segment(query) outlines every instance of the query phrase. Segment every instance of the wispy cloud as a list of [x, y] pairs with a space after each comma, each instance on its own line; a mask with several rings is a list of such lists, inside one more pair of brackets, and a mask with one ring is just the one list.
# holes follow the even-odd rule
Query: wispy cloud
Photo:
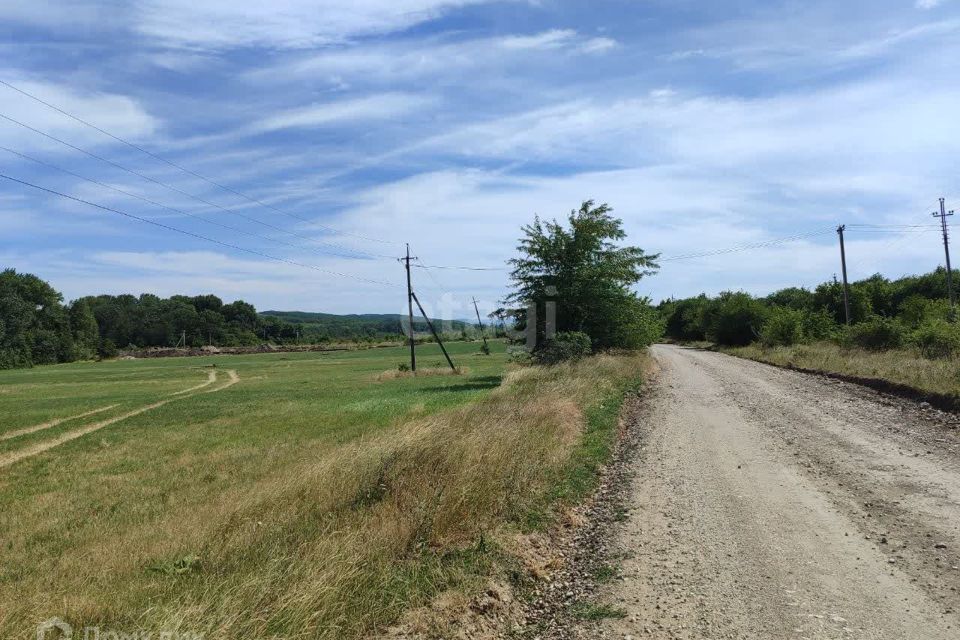
[[140, 5], [135, 26], [139, 32], [168, 46], [202, 49], [220, 49], [257, 46], [299, 48], [344, 41], [353, 38], [400, 31], [434, 18], [449, 10], [473, 4], [480, 4], [490, 0], [354, 0], [345, 3], [339, 0], [277, 0], [267, 3], [246, 3], [238, 12], [236, 2], [229, 0], [149, 0]]
[[314, 128], [346, 122], [359, 122], [397, 118], [416, 111], [428, 105], [430, 100], [421, 96], [401, 93], [388, 93], [358, 98], [317, 104], [280, 112], [256, 122], [241, 131], [245, 133], [260, 133], [295, 128]]

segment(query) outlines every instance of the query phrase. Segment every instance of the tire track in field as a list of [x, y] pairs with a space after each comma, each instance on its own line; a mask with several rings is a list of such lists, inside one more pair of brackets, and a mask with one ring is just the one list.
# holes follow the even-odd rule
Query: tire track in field
[[214, 369], [208, 371], [208, 379], [204, 382], [192, 387], [170, 394], [173, 396], [178, 396], [188, 394], [188, 393], [202, 389], [215, 383], [217, 380], [216, 370]]
[[[218, 392], [228, 388], [240, 381], [240, 377], [235, 370], [225, 370], [229, 378], [226, 383], [215, 388], [204, 391], [199, 390], [217, 382], [216, 370], [209, 372], [208, 381], [184, 391], [182, 395], [174, 394], [168, 398], [103, 421], [94, 423], [63, 434], [53, 439], [22, 449], [0, 455], [0, 468], [6, 467], [22, 460], [29, 458], [106, 427], [178, 400], [186, 399], [202, 393], [209, 393]], [[86, 414], [91, 415], [97, 411]], [[71, 418], [60, 420], [65, 421]]]
[[91, 410], [77, 415], [56, 419], [36, 425], [23, 428], [2, 434], [0, 434], [0, 441], [8, 440], [13, 438], [43, 430], [52, 428], [66, 422], [75, 420], [106, 411], [115, 407], [115, 404]]

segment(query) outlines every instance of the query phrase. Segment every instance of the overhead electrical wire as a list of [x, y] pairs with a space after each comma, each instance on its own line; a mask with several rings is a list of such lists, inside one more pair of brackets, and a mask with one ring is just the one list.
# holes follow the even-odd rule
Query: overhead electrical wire
[[721, 249], [717, 249], [678, 255], [657, 259], [658, 263], [700, 258], [739, 252], [768, 247], [813, 237], [835, 233], [834, 229], [809, 232], [782, 238], [742, 245]]
[[33, 94], [10, 83], [0, 79], [0, 84], [54, 110], [63, 115], [70, 118], [154, 159], [186, 173], [221, 189], [243, 198], [250, 202], [292, 218], [310, 223], [334, 233], [352, 236], [373, 242], [388, 244], [404, 244], [397, 241], [387, 240], [346, 231], [331, 227], [275, 207], [260, 200], [205, 176], [144, 148], [85, 120]]
[[[15, 119], [0, 113], [1, 118], [56, 142], [92, 158], [105, 163], [130, 174], [170, 190], [208, 206], [216, 208], [226, 213], [240, 217], [251, 222], [278, 232], [310, 242], [319, 244], [355, 254], [359, 256], [387, 258], [393, 259], [393, 257], [358, 250], [333, 243], [318, 241], [308, 236], [294, 232], [222, 206], [198, 196], [191, 194], [176, 187], [110, 160]], [[313, 251], [320, 252], [316, 247]]]
[[0, 172], [0, 178], [50, 194], [106, 211], [161, 228], [232, 249], [276, 261], [296, 266], [310, 269], [327, 274], [369, 283], [393, 287], [400, 286], [395, 283], [376, 280], [323, 268], [279, 257], [218, 240], [204, 235], [189, 231], [114, 208], [74, 196], [4, 174]]
[[4, 146], [0, 145], [0, 149], [11, 154], [82, 180], [147, 203], [160, 208], [174, 212], [181, 215], [193, 218], [223, 229], [251, 237], [291, 247], [328, 255], [349, 258], [365, 257], [361, 255], [349, 255], [330, 252], [319, 252], [313, 247], [295, 244], [278, 238], [273, 238], [221, 223], [215, 220], [174, 207], [169, 206], [146, 197], [79, 174], [75, 172]]

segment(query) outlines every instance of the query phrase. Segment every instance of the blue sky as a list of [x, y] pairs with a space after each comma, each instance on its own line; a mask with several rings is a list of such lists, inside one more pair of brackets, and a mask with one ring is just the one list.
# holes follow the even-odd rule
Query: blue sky
[[[244, 298], [263, 308], [348, 312], [404, 311], [403, 269], [393, 260], [407, 240], [424, 264], [498, 266], [513, 255], [519, 228], [536, 214], [560, 217], [587, 197], [610, 203], [625, 222], [631, 242], [668, 257], [817, 232], [796, 242], [695, 259], [671, 261], [638, 288], [655, 299], [736, 288], [761, 293], [788, 285], [814, 285], [839, 271], [836, 224], [929, 224], [939, 196], [960, 205], [960, 3], [955, 0], [800, 1], [610, 0], [352, 0], [203, 1], [0, 0], [0, 79], [232, 190], [225, 190], [120, 143], [1, 85], [0, 113], [110, 161], [93, 159], [0, 117], [0, 146], [45, 162], [45, 166], [0, 149], [0, 172], [251, 251], [245, 253], [0, 180], [0, 265], [39, 274], [71, 298], [94, 293], [216, 293], [226, 299]], [[902, 233], [851, 230], [847, 235], [851, 278], [879, 271], [892, 276], [932, 269], [943, 258], [935, 228]], [[435, 314], [465, 318], [471, 295], [490, 308], [505, 291], [504, 271], [415, 270], [416, 286]]]

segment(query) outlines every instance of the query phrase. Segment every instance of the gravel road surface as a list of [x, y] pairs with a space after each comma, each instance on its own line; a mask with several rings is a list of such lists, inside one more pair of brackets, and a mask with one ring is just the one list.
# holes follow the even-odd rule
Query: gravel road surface
[[578, 622], [568, 635], [585, 638], [842, 638], [960, 640], [960, 432], [957, 417], [919, 404], [887, 397], [857, 386], [705, 351], [660, 345], [652, 349], [661, 369], [641, 427], [644, 431], [625, 502], [627, 520], [617, 525], [607, 554], [622, 576], [602, 587], [598, 602], [620, 610], [624, 617]]

